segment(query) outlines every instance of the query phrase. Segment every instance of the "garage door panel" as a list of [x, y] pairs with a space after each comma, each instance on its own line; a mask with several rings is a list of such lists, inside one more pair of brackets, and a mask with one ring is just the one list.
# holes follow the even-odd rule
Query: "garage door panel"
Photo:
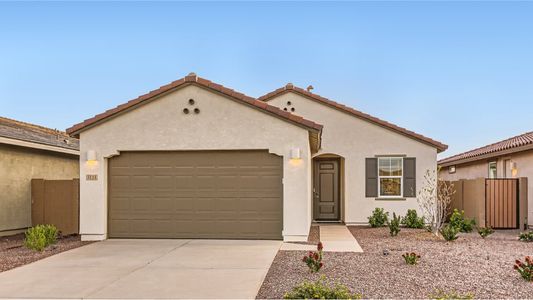
[[109, 164], [109, 237], [173, 238], [210, 238], [281, 239], [282, 221], [282, 158], [264, 151], [188, 151], [186, 152], [124, 152], [119, 156], [111, 158]]

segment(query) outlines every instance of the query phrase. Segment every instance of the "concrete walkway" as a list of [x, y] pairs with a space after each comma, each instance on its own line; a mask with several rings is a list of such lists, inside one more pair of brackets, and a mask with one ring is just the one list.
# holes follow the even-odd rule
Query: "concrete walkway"
[[[320, 239], [323, 244], [325, 252], [364, 252], [357, 241], [345, 225], [331, 224], [319, 224]], [[283, 243], [280, 250], [291, 251], [312, 251], [316, 250], [316, 246], [314, 245], [290, 243]]]
[[194, 240], [107, 240], [65, 252], [16, 269], [0, 273], [0, 298], [59, 298], [80, 299], [84, 298], [131, 299], [214, 298], [251, 299], [255, 297], [277, 252], [281, 245], [279, 241]]

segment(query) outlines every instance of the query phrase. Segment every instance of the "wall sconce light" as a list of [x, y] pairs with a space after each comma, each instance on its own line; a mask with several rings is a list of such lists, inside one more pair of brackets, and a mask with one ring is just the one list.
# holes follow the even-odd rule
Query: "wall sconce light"
[[292, 148], [290, 154], [290, 158], [293, 160], [300, 160], [301, 158], [301, 152], [299, 148]]
[[517, 166], [516, 162], [510, 162], [510, 168], [512, 176], [512, 177], [516, 177], [517, 173]]
[[93, 162], [97, 160], [96, 155], [96, 151], [92, 150], [88, 150], [87, 153], [87, 157], [86, 161], [89, 162]]
[[456, 167], [454, 166], [450, 166], [449, 169], [449, 173], [452, 174], [456, 172]]

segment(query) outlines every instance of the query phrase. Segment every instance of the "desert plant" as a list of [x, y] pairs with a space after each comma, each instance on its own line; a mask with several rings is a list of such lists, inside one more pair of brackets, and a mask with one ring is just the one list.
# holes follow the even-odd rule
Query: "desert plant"
[[392, 236], [397, 236], [400, 231], [400, 225], [401, 217], [395, 215], [397, 214], [393, 213], [393, 218], [387, 221], [387, 225], [389, 228], [391, 237]]
[[449, 224], [445, 225], [447, 226], [441, 227], [443, 228], [439, 231], [440, 233], [446, 241], [453, 241], [457, 239], [458, 237], [457, 235], [459, 231], [457, 228]]
[[494, 230], [489, 226], [485, 227], [478, 227], [478, 234], [484, 239], [493, 233], [494, 233]]
[[425, 218], [423, 217], [418, 217], [417, 211], [414, 209], [408, 209], [406, 216], [402, 219], [401, 224], [408, 228], [424, 228], [425, 224]]
[[320, 241], [317, 246], [317, 250], [316, 252], [310, 251], [302, 260], [308, 266], [311, 271], [311, 272], [315, 273], [319, 271], [323, 266], [322, 259], [323, 259], [323, 255], [322, 253], [323, 249], [323, 245]]
[[451, 203], [452, 197], [455, 192], [454, 185], [451, 183], [437, 178], [437, 174], [438, 170], [427, 170], [424, 176], [424, 182], [422, 188], [419, 190], [417, 200], [425, 218], [425, 221], [428, 222], [432, 232], [436, 235], [438, 235], [440, 229], [442, 228], [448, 214]]
[[448, 291], [448, 292], [441, 290], [436, 290], [436, 291], [428, 296], [428, 298], [433, 299], [441, 300], [454, 299], [472, 299], [475, 297], [474, 294], [469, 292], [462, 294], [456, 291]]
[[527, 281], [529, 281], [533, 282], [533, 260], [530, 256], [526, 256], [524, 262], [517, 260], [515, 262], [514, 269], [518, 271], [522, 277], [523, 278]]
[[526, 232], [520, 233], [519, 238], [520, 241], [527, 242], [533, 242], [533, 231], [528, 231], [530, 232]]
[[455, 227], [461, 232], [466, 232], [464, 233], [470, 232], [472, 231], [476, 223], [474, 219], [469, 219], [464, 216], [464, 210], [459, 211], [458, 209], [455, 209], [450, 217], [450, 224]]
[[416, 252], [412, 252], [410, 253], [406, 252], [406, 253], [402, 255], [406, 263], [406, 264], [411, 265], [416, 265], [421, 256], [415, 253]]
[[58, 235], [58, 229], [53, 225], [37, 225], [37, 226], [30, 228], [26, 231], [25, 236], [24, 244], [27, 248], [39, 251], [41, 251], [48, 246], [56, 243]]
[[368, 217], [369, 223], [372, 227], [381, 227], [385, 225], [388, 220], [388, 212], [384, 212], [384, 208], [375, 208], [370, 217]]
[[284, 295], [284, 299], [360, 299], [363, 297], [357, 293], [352, 293], [346, 286], [339, 284], [332, 284], [326, 281], [325, 276], [321, 276], [321, 278], [314, 282], [305, 281], [292, 289], [292, 291], [288, 292]]

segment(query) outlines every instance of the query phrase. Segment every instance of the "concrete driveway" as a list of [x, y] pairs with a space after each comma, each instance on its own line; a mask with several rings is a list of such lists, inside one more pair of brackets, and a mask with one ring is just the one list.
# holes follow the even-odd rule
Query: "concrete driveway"
[[213, 240], [107, 240], [65, 252], [28, 265], [0, 273], [0, 298], [129, 298], [133, 299], [150, 298], [255, 298], [265, 276], [281, 244], [277, 241]]

